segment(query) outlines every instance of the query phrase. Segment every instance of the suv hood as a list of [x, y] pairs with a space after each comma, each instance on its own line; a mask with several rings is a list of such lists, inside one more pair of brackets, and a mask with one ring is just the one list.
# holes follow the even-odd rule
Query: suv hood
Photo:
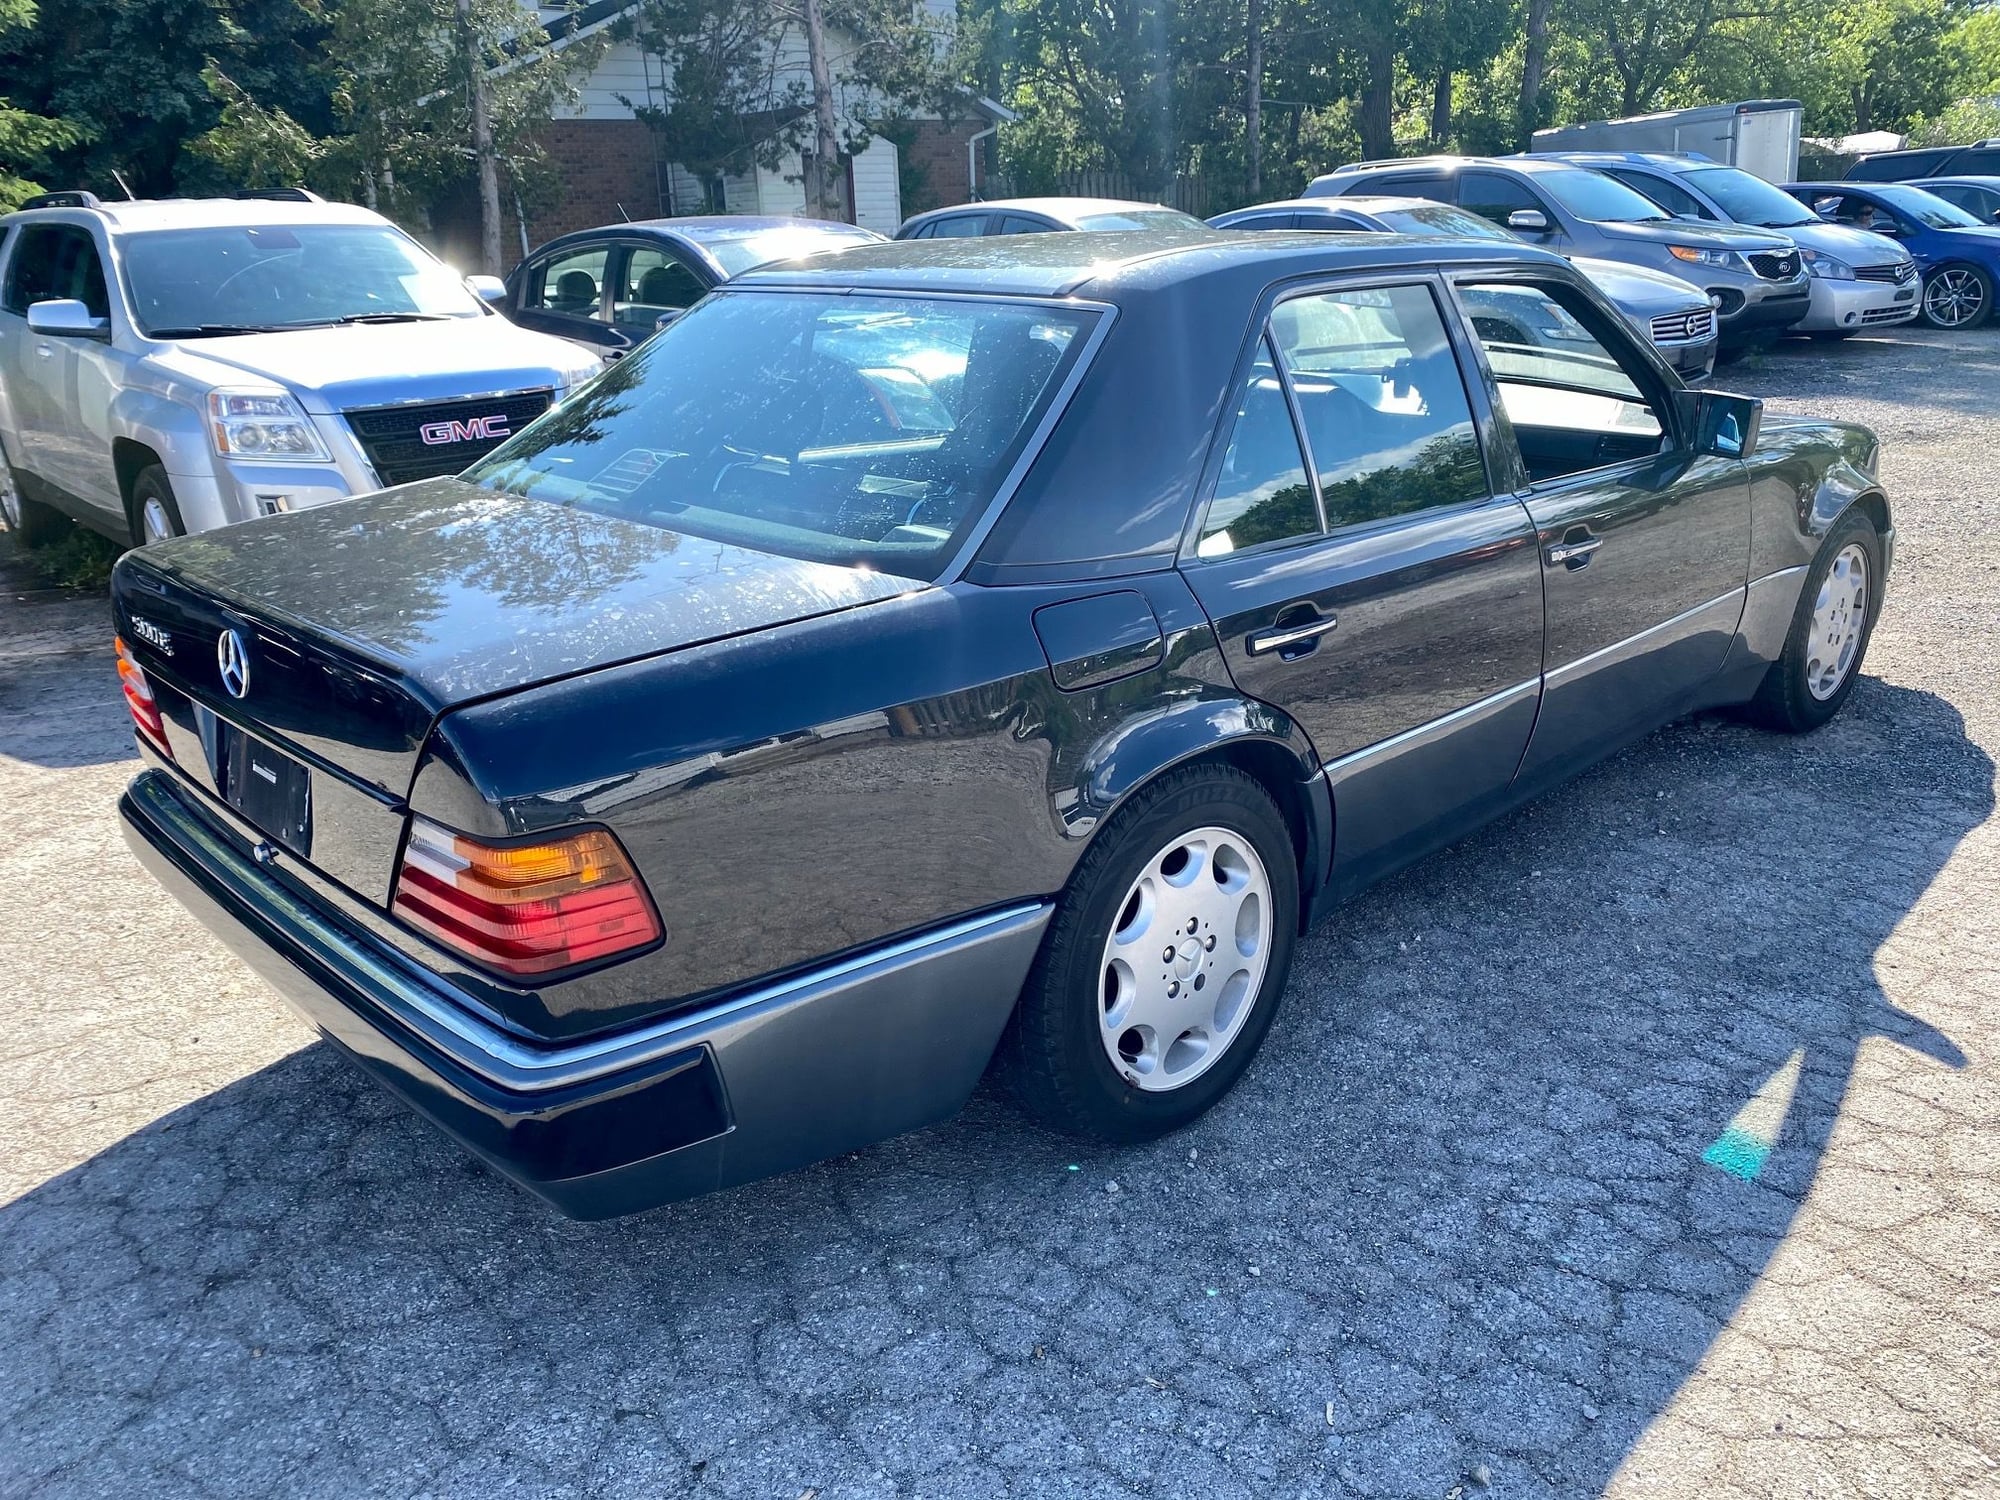
[[532, 389], [563, 388], [577, 383], [599, 368], [595, 358], [568, 342], [518, 327], [497, 315], [434, 322], [343, 325], [186, 341], [153, 362], [185, 378], [212, 386], [276, 383], [296, 393], [308, 411], [321, 414], [408, 401], [446, 401]]
[[1710, 224], [1681, 219], [1656, 221], [1614, 221], [1597, 223], [1596, 227], [1610, 238], [1642, 241], [1657, 244], [1679, 244], [1705, 248], [1751, 252], [1792, 249], [1793, 242], [1786, 233], [1743, 226]]
[[1685, 280], [1667, 273], [1598, 258], [1578, 256], [1571, 258], [1571, 264], [1600, 291], [1626, 311], [1650, 316], [1709, 308], [1709, 295]]
[[[329, 505], [257, 520], [127, 553], [114, 572], [113, 604], [120, 633], [145, 667], [224, 716], [324, 759], [400, 798], [405, 793], [430, 724], [450, 708], [569, 675], [903, 595], [927, 587], [916, 580], [769, 554], [545, 502], [502, 495], [444, 477]], [[249, 647], [250, 684], [240, 702], [223, 694], [217, 667], [218, 638], [233, 627]]]

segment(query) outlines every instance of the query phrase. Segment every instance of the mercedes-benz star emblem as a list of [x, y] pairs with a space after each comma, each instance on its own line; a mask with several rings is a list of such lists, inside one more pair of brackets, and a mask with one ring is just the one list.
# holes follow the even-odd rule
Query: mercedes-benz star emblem
[[250, 671], [249, 657], [244, 641], [237, 631], [230, 629], [224, 631], [219, 638], [217, 648], [218, 667], [222, 685], [231, 696], [241, 700], [247, 693]]

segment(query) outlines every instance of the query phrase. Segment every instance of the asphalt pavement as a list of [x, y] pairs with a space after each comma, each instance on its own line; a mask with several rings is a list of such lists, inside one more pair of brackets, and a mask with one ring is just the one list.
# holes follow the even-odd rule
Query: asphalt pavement
[[1790, 346], [1721, 377], [1774, 407], [1868, 421], [1880, 431], [1902, 540], [1866, 674], [1840, 720], [1793, 740], [1709, 716], [1673, 725], [1583, 779], [1356, 900], [1307, 940], [1267, 1047], [1232, 1097], [1190, 1131], [1140, 1149], [1084, 1148], [1029, 1127], [1004, 1098], [982, 1094], [956, 1121], [774, 1181], [609, 1224], [573, 1225], [485, 1170], [342, 1063], [133, 865], [116, 831], [114, 799], [134, 770], [103, 600], [0, 587], [0, 1494], [44, 1496], [1336, 1496], [2000, 1496], [2000, 584], [2000, 330]]

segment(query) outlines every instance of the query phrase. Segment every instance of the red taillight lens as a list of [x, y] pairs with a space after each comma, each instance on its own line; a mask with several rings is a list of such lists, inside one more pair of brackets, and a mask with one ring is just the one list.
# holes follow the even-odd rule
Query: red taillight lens
[[167, 742], [163, 720], [149, 684], [142, 670], [133, 658], [121, 637], [114, 637], [118, 676], [129, 711], [140, 734], [161, 753], [171, 759], [172, 753]]
[[484, 966], [514, 976], [536, 976], [596, 961], [653, 944], [663, 932], [650, 898], [621, 847], [608, 832], [592, 830], [529, 846], [492, 846], [417, 819], [413, 823], [395, 890], [393, 909], [409, 925]]

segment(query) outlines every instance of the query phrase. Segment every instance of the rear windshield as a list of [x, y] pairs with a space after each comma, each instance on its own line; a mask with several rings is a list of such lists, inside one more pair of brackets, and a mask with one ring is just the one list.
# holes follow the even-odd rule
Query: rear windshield
[[802, 226], [777, 228], [746, 235], [720, 236], [701, 240], [703, 247], [718, 262], [726, 276], [734, 277], [761, 265], [850, 248], [862, 244], [878, 242], [882, 237], [866, 230], [841, 230]]
[[1519, 236], [1476, 214], [1444, 204], [1427, 204], [1406, 208], [1374, 210], [1373, 216], [1394, 233], [1441, 235], [1465, 238], [1518, 241]]
[[140, 326], [151, 337], [176, 337], [365, 321], [394, 321], [484, 317], [484, 310], [459, 276], [402, 233], [383, 224], [294, 224], [154, 230], [121, 237], [123, 269]]
[[1665, 220], [1671, 217], [1656, 204], [1625, 184], [1603, 174], [1578, 168], [1563, 168], [1534, 174], [1532, 182], [1574, 216], [1588, 222], [1624, 222]]
[[863, 566], [926, 580], [935, 578], [995, 495], [1076, 358], [1095, 314], [1081, 309], [973, 301], [796, 292], [717, 294], [675, 322], [562, 406], [509, 441], [463, 477], [484, 487], [804, 559]]
[[1899, 184], [1875, 187], [1873, 191], [1885, 202], [1927, 227], [1940, 228], [1981, 227], [1981, 221], [1969, 213], [1923, 189]]
[[1142, 208], [1081, 214], [1074, 221], [1079, 231], [1119, 231], [1199, 227], [1199, 221], [1180, 211], [1165, 208], [1147, 209]]

